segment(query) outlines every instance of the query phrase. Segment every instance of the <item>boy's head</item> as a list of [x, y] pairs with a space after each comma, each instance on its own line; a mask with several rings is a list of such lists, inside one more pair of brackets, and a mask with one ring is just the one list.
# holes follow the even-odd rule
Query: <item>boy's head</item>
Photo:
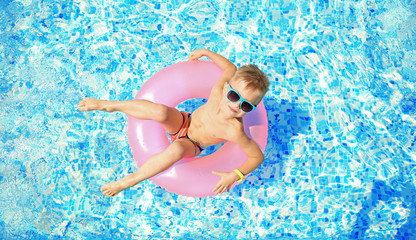
[[264, 96], [268, 90], [269, 84], [270, 84], [267, 75], [256, 66], [257, 65], [252, 64], [248, 64], [241, 67], [237, 70], [231, 81], [236, 80], [242, 81], [246, 84], [246, 88], [250, 90], [260, 90]]
[[[238, 94], [234, 94], [236, 98], [241, 98], [249, 102], [251, 105], [256, 106], [260, 103], [262, 99], [268, 90], [269, 85], [269, 81], [266, 74], [260, 70], [256, 65], [250, 64], [251, 65], [246, 65], [239, 68], [234, 75], [230, 80], [224, 87], [224, 93], [225, 98], [229, 100], [228, 105], [231, 111], [230, 114], [235, 117], [241, 117], [248, 113], [244, 111], [243, 107], [245, 106], [241, 105], [242, 100], [239, 100], [233, 103], [230, 99], [230, 89], [235, 91]], [[247, 108], [250, 110], [250, 107]], [[243, 105], [247, 105], [246, 103]]]

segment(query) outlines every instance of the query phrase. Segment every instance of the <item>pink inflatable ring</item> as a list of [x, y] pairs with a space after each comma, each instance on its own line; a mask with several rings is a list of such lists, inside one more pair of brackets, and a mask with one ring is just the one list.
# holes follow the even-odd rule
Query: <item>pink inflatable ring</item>
[[[239, 167], [246, 161], [247, 157], [238, 146], [230, 142], [226, 142], [222, 147], [215, 152], [205, 157], [185, 158], [179, 161], [165, 171], [151, 178], [154, 183], [170, 192], [191, 197], [204, 197], [215, 195], [212, 191], [220, 180], [219, 176], [212, 174], [213, 170], [225, 172], [230, 172]], [[134, 99], [144, 99], [174, 107], [186, 100], [193, 98], [208, 98], [212, 88], [223, 72], [216, 64], [210, 61], [188, 61], [175, 64], [163, 69], [151, 77], [139, 90]], [[151, 156], [164, 150], [170, 144], [165, 131], [156, 121], [138, 119], [128, 116], [128, 139], [134, 159], [139, 167]], [[256, 109], [244, 117], [244, 126], [246, 132], [260, 147], [264, 151], [267, 140], [268, 127], [267, 114], [264, 106], [261, 102]]]

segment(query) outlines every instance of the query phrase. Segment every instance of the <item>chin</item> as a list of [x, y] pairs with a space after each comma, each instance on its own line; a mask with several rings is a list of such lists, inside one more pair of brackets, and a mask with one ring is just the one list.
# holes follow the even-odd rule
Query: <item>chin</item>
[[240, 118], [246, 115], [246, 113], [242, 112], [233, 112], [231, 110], [229, 116], [233, 118]]

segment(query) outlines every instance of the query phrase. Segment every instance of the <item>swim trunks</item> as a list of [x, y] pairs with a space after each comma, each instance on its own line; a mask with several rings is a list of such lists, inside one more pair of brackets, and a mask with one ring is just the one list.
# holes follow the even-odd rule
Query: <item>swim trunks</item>
[[183, 117], [183, 122], [181, 127], [178, 132], [174, 134], [169, 134], [168, 132], [169, 139], [171, 143], [178, 139], [185, 138], [186, 138], [191, 141], [194, 145], [195, 147], [195, 151], [194, 155], [195, 157], [197, 153], [197, 149], [199, 149], [201, 154], [204, 149], [200, 147], [197, 143], [188, 137], [188, 135], [187, 135], [190, 124], [190, 118], [191, 114], [186, 112], [181, 112], [181, 113]]

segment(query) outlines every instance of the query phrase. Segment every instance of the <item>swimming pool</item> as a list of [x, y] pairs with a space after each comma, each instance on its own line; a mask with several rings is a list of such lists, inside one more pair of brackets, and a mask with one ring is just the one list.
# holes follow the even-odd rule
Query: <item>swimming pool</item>
[[[165, 4], [158, 1], [122, 0], [107, 1], [101, 0], [2, 0], [0, 7], [0, 239], [315, 239], [416, 239], [416, 119], [415, 67], [416, 63], [416, 3], [407, 0], [361, 1], [303, 1], [275, 0], [217, 1], [175, 0]], [[269, 134], [264, 163], [241, 184], [228, 193], [212, 198], [189, 198], [169, 193], [149, 181], [111, 198], [102, 197], [100, 186], [136, 170], [126, 137], [126, 117], [119, 113], [83, 113], [76, 110], [78, 102], [86, 96], [114, 100], [132, 99], [139, 88], [152, 74], [169, 65], [185, 60], [190, 52], [198, 48], [208, 48], [222, 54], [237, 64], [253, 62], [266, 71], [272, 81], [271, 90], [264, 100], [269, 120]]]

